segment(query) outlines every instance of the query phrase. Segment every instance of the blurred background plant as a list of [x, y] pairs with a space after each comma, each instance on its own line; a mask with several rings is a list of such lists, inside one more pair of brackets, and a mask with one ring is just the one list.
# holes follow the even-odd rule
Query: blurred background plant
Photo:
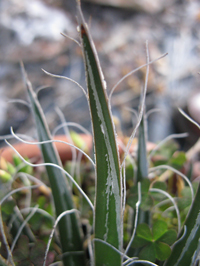
[[[146, 40], [148, 40], [152, 59], [168, 51], [168, 57], [155, 63], [150, 71], [147, 101], [147, 110], [154, 108], [160, 109], [160, 113], [155, 112], [149, 118], [149, 140], [155, 142], [159, 141], [172, 133], [186, 132], [185, 127], [191, 129], [190, 136], [184, 139], [181, 144], [186, 150], [194, 144], [198, 137], [198, 132], [183, 118], [176, 111], [177, 106], [185, 108], [194, 119], [199, 122], [199, 80], [198, 74], [199, 64], [199, 41], [200, 5], [199, 1], [153, 1], [118, 1], [90, 0], [92, 1], [82, 1], [82, 8], [95, 42], [108, 85], [108, 89], [112, 88], [120, 78], [133, 69], [145, 63], [144, 49]], [[74, 43], [59, 34], [63, 32], [72, 37], [77, 38], [74, 1], [63, 1], [35, 0], [31, 1], [23, 0], [19, 3], [14, 0], [2, 0], [0, 4], [0, 32], [1, 36], [0, 47], [1, 51], [0, 60], [0, 77], [1, 81], [0, 94], [0, 104], [1, 112], [0, 135], [9, 134], [11, 126], [20, 133], [25, 133], [32, 135], [32, 124], [26, 107], [18, 109], [18, 104], [8, 104], [7, 100], [11, 98], [25, 99], [21, 75], [18, 65], [22, 59], [34, 88], [49, 86], [49, 90], [42, 90], [39, 94], [39, 98], [45, 112], [51, 130], [60, 122], [54, 111], [54, 106], [59, 106], [65, 115], [67, 121], [73, 120], [91, 130], [87, 105], [86, 101], [77, 86], [66, 81], [52, 78], [39, 70], [42, 68], [54, 74], [60, 74], [72, 78], [85, 87], [85, 75], [80, 50]], [[113, 112], [122, 122], [123, 131], [128, 135], [131, 131], [133, 117], [123, 106], [137, 109], [140, 91], [144, 80], [144, 69], [127, 78], [117, 89], [112, 99]]]

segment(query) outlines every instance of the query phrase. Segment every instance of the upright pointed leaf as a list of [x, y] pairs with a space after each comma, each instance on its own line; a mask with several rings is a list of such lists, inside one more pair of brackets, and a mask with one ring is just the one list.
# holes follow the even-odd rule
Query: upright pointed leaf
[[[141, 122], [139, 126], [138, 145], [137, 156], [137, 166], [136, 187], [138, 182], [141, 182], [142, 186], [144, 184], [148, 184], [147, 180], [148, 176], [148, 170], [147, 151], [146, 146], [147, 146], [146, 142], [147, 138], [146, 133], [146, 125], [145, 116], [143, 112], [143, 116]], [[141, 204], [139, 209], [138, 218], [138, 224], [140, 224], [145, 223], [149, 225], [150, 221], [150, 214], [148, 210], [146, 211], [141, 208], [143, 204]], [[141, 248], [136, 248], [134, 249], [130, 249], [128, 253], [129, 256], [138, 256], [141, 251]], [[145, 197], [147, 201], [145, 203], [146, 206], [150, 206], [148, 205], [153, 203], [150, 202], [150, 197], [147, 197], [146, 196], [147, 195], [148, 191], [147, 190], [146, 195], [142, 194], [142, 201], [143, 203]], [[136, 217], [134, 215], [133, 224], [134, 225]]]
[[[121, 251], [122, 245], [122, 232], [121, 199], [121, 186], [118, 154], [115, 135], [110, 110], [108, 104], [107, 96], [104, 82], [94, 45], [92, 41], [80, 10], [79, 9], [81, 35], [86, 72], [88, 90], [89, 102], [93, 127], [96, 162], [96, 177], [97, 175], [96, 186], [95, 213], [95, 238], [100, 239], [110, 244]], [[121, 255], [104, 243], [97, 241], [95, 243], [95, 264], [100, 266], [104, 265], [115, 266], [121, 265]]]
[[[148, 178], [148, 169], [147, 152], [147, 148], [146, 124], [145, 115], [144, 113], [139, 127], [138, 145], [137, 160], [137, 182], [141, 182], [145, 179]], [[145, 223], [149, 224], [149, 218], [150, 216], [149, 211], [144, 211], [140, 209], [139, 212], [138, 221], [139, 225], [141, 223]]]
[[[84, 258], [82, 240], [79, 225], [77, 218], [75, 214], [71, 214], [69, 215], [65, 215], [60, 221], [58, 225], [59, 227], [60, 238], [62, 247], [62, 251], [67, 254], [63, 258], [64, 266], [76, 266], [85, 265], [85, 260]], [[67, 182], [67, 180], [62, 171], [57, 168], [50, 166], [46, 166], [46, 168], [50, 183], [53, 195], [56, 212], [56, 215], [59, 216], [63, 212], [74, 208], [73, 204], [71, 191]], [[43, 141], [50, 140], [51, 136], [48, 127], [42, 110], [35, 94], [29, 81], [27, 79], [27, 89], [31, 104], [32, 109], [36, 124], [38, 136], [39, 141]], [[43, 157], [44, 163], [52, 163], [61, 166], [61, 162], [56, 150], [52, 143], [48, 143], [40, 146]], [[82, 251], [82, 253], [79, 252]]]
[[146, 130], [145, 119], [144, 114], [139, 127], [138, 145], [137, 163], [137, 168], [138, 166], [137, 173], [137, 182], [141, 182], [144, 179], [148, 177], [148, 165], [147, 156], [147, 152], [146, 145], [147, 147], [146, 141], [147, 137], [146, 136]]
[[174, 246], [172, 250], [172, 252], [170, 256], [164, 265], [167, 266], [182, 266], [184, 265], [191, 266], [195, 265], [195, 261], [199, 255], [200, 247], [199, 243], [200, 239], [200, 190], [200, 186], [199, 186], [192, 206], [189, 214], [187, 218], [185, 223], [186, 229], [185, 235], [183, 237], [184, 229], [180, 232], [180, 236], [181, 238]]

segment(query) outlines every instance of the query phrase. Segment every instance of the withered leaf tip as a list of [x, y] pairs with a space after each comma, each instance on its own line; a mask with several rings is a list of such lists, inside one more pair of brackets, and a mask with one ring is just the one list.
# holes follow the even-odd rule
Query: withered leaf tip
[[82, 23], [81, 26], [81, 35], [86, 35], [86, 31], [84, 26], [83, 25]]

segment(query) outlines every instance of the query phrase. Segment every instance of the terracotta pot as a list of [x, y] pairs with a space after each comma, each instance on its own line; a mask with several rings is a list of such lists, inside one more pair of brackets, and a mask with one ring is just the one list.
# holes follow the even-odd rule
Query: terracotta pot
[[[38, 161], [41, 159], [41, 153], [39, 148], [37, 145], [33, 145], [22, 143], [18, 143], [13, 145], [16, 150], [24, 157], [28, 157], [29, 159], [34, 158]], [[72, 154], [71, 147], [62, 143], [57, 143], [55, 142], [56, 149], [57, 149], [60, 156], [62, 162], [64, 162], [68, 160], [71, 160], [72, 156]], [[0, 151], [2, 157], [7, 161], [12, 162], [12, 157], [15, 153], [9, 146], [5, 146], [7, 147], [3, 147]], [[92, 137], [93, 136], [89, 135], [80, 134], [80, 135], [82, 139], [85, 143], [89, 151], [90, 150], [91, 152], [93, 146], [92, 141]], [[55, 140], [59, 140], [67, 142], [69, 142], [68, 138], [64, 135], [59, 135], [54, 137]], [[135, 138], [129, 152], [133, 152], [136, 151], [137, 145], [137, 141]], [[119, 137], [118, 142], [120, 144], [121, 141], [125, 146], [127, 142], [127, 138], [120, 138]], [[150, 150], [154, 148], [155, 144], [151, 143], [148, 143], [147, 149]], [[120, 155], [122, 155], [123, 151], [121, 147], [121, 145], [119, 145], [119, 151]]]

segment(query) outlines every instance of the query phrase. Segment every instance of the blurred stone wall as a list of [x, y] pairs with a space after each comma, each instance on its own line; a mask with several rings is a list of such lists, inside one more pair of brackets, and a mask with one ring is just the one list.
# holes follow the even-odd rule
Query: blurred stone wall
[[[148, 40], [151, 61], [167, 51], [168, 56], [151, 66], [148, 85], [147, 110], [154, 108], [159, 108], [161, 112], [152, 114], [149, 118], [149, 137], [151, 141], [158, 141], [175, 130], [172, 117], [177, 106], [185, 108], [189, 103], [190, 98], [199, 93], [199, 73], [200, 5], [199, 1], [153, 1], [145, 0], [141, 1], [93, 0], [82, 2], [83, 11], [95, 42], [109, 91], [116, 83], [120, 79], [130, 71], [146, 62], [145, 42]], [[25, 133], [33, 135], [34, 129], [33, 123], [30, 118], [30, 113], [27, 107], [20, 104], [8, 103], [9, 99], [19, 98], [25, 100], [26, 95], [19, 64], [22, 59], [34, 89], [44, 86], [49, 86], [49, 89], [42, 90], [38, 95], [43, 108], [46, 114], [51, 130], [60, 123], [59, 117], [55, 111], [55, 107], [59, 107], [63, 112], [67, 121], [73, 121], [81, 124], [90, 130], [89, 112], [83, 94], [77, 86], [72, 83], [47, 76], [41, 69], [42, 68], [54, 74], [67, 76], [77, 81], [85, 88], [84, 68], [80, 48], [71, 40], [60, 35], [60, 31], [74, 38], [79, 39], [75, 15], [75, 1], [25, 0], [0, 0], [0, 109], [1, 113], [0, 124], [0, 135], [8, 134], [12, 125], [17, 132]], [[132, 123], [135, 123], [133, 115], [125, 107], [137, 109], [140, 92], [144, 84], [145, 68], [127, 78], [117, 89], [112, 99], [113, 113], [120, 119], [122, 128], [126, 135], [130, 134]]]

